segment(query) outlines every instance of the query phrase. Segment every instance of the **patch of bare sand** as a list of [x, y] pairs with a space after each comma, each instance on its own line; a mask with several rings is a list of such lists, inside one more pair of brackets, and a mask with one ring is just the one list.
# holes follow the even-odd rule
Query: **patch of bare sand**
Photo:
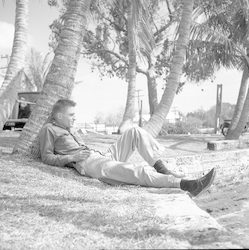
[[229, 183], [221, 188], [213, 188], [198, 198], [194, 200], [199, 207], [205, 210], [219, 222], [223, 226], [230, 232], [235, 241], [245, 248], [249, 248], [249, 195], [248, 188], [249, 184], [245, 183], [244, 184], [236, 183]]

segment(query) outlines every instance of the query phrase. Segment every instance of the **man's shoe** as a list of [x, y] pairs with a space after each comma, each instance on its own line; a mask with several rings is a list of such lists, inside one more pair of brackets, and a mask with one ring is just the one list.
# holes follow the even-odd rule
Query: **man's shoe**
[[214, 180], [216, 174], [216, 170], [214, 167], [212, 170], [203, 177], [196, 180], [181, 180], [180, 184], [180, 188], [185, 191], [187, 191], [189, 192], [191, 197], [197, 197], [203, 193], [210, 187]]
[[186, 176], [183, 174], [178, 174], [171, 172], [173, 171], [168, 170], [164, 164], [161, 160], [158, 160], [154, 165], [153, 167], [155, 168], [157, 172], [163, 174], [167, 175], [171, 175], [177, 178], [182, 178]]

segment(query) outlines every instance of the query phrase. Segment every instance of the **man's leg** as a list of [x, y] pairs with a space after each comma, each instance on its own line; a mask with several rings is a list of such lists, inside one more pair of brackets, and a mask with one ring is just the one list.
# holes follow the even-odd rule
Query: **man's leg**
[[154, 138], [143, 129], [139, 127], [132, 127], [134, 128], [127, 129], [122, 136], [121, 135], [118, 139], [109, 149], [114, 160], [123, 162], [127, 162], [133, 152], [137, 149], [140, 154], [143, 158], [150, 166], [155, 168], [157, 172], [162, 173], [168, 175], [173, 175], [176, 177], [182, 178], [184, 175], [177, 174], [172, 172], [166, 168], [162, 161], [154, 157], [154, 152], [160, 150], [158, 151], [163, 151], [164, 147], [157, 142]]
[[[84, 172], [87, 176], [98, 179], [105, 182], [110, 183], [110, 181], [115, 181], [111, 184], [129, 184], [152, 187], [163, 188], [180, 188], [191, 193], [189, 194], [196, 197], [208, 189], [212, 183], [214, 179], [215, 175], [215, 169], [213, 169], [207, 174], [203, 177], [199, 179], [195, 180], [186, 180], [179, 178], [177, 178], [171, 175], [166, 175], [158, 173], [148, 166], [136, 166], [129, 163], [125, 163], [117, 161], [112, 161], [106, 157], [102, 156], [97, 153], [93, 153], [86, 160], [78, 163], [76, 169], [80, 172]], [[81, 168], [84, 171], [80, 171]]]
[[154, 158], [154, 151], [163, 150], [163, 146], [162, 146], [149, 134], [143, 129], [139, 127], [133, 127], [131, 128], [126, 130], [108, 150], [112, 153], [112, 157], [117, 161], [123, 162], [127, 162], [130, 157], [135, 150], [137, 149], [140, 154], [144, 159], [150, 166], [153, 166], [157, 160], [155, 159]]
[[154, 187], [165, 187], [170, 188], [172, 187], [179, 188], [181, 179], [175, 177], [171, 175], [164, 175], [156, 172], [154, 169], [149, 166], [137, 166], [131, 163], [126, 163], [109, 159], [109, 158], [102, 156], [97, 153], [93, 153], [84, 161], [77, 163], [75, 167], [77, 171], [84, 175], [94, 178], [98, 179], [101, 181], [118, 185], [123, 184], [130, 184], [143, 186]]

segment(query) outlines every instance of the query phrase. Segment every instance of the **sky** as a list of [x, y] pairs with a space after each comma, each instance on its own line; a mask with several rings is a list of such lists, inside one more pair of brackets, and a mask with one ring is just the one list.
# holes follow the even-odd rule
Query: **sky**
[[[82, 81], [73, 90], [72, 97], [77, 103], [76, 114], [79, 122], [93, 122], [97, 113], [109, 114], [125, 106], [127, 91], [127, 82], [121, 80], [117, 78], [105, 78], [101, 80], [97, 71], [91, 72], [90, 62], [85, 59], [80, 59], [78, 66], [76, 77], [76, 81]], [[242, 73], [235, 70], [226, 71], [222, 70], [217, 73], [214, 82], [208, 81], [199, 84], [187, 82], [183, 88], [182, 92], [176, 96], [172, 105], [172, 110], [178, 110], [186, 114], [190, 112], [201, 108], [206, 110], [215, 105], [216, 101], [216, 94], [217, 84], [223, 84], [223, 94], [222, 98], [223, 102], [228, 102], [235, 105], [237, 99]], [[29, 25], [28, 46], [35, 48], [45, 56], [49, 51], [48, 41], [51, 33], [49, 26], [59, 15], [59, 11], [55, 7], [51, 8], [47, 3], [47, 0], [29, 0]], [[5, 0], [5, 4], [0, 0], [0, 56], [4, 57], [7, 53], [10, 57], [13, 40], [14, 32], [15, 6], [15, 0]], [[140, 90], [140, 100], [143, 100], [143, 113], [148, 113], [148, 94], [145, 77], [137, 74], [137, 90]], [[162, 80], [158, 80], [158, 101], [163, 93], [162, 87], [164, 83]], [[7, 60], [4, 58], [0, 58], [0, 67], [6, 66]], [[4, 71], [0, 70], [0, 83], [2, 82]]]

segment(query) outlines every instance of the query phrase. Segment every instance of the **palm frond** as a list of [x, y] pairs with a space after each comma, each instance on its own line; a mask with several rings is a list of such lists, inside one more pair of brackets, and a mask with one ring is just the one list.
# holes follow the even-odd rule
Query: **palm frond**
[[245, 12], [242, 10], [244, 9], [238, 9], [238, 11], [236, 12], [231, 20], [231, 22], [234, 28], [234, 35], [233, 33], [234, 39], [237, 42], [243, 43], [247, 38], [248, 36], [249, 23], [246, 21]]
[[133, 8], [132, 18], [135, 31], [134, 33], [135, 37], [134, 38], [137, 44], [137, 47], [142, 49], [143, 53], [147, 54], [148, 55], [152, 53], [154, 48], [155, 48], [155, 42], [152, 31], [151, 26], [149, 22], [150, 18], [149, 5], [150, 1], [146, 0], [137, 0], [135, 1], [130, 1], [133, 6], [132, 10]]
[[51, 63], [51, 59], [49, 59], [50, 54], [51, 56], [52, 51], [51, 51], [47, 53], [43, 60], [42, 65], [42, 72], [45, 72], [47, 68], [47, 65]]
[[190, 39], [193, 40], [199, 40], [213, 43], [217, 43], [222, 44], [224, 45], [227, 52], [231, 54], [235, 52], [232, 51], [236, 51], [238, 52], [242, 55], [249, 65], [249, 59], [246, 54], [245, 50], [241, 44], [237, 44], [232, 40], [227, 37], [220, 32], [217, 31], [202, 24], [195, 22], [194, 21], [191, 30]]
[[213, 75], [222, 67], [229, 69], [233, 69], [242, 70], [245, 64], [245, 60], [241, 54], [237, 51], [227, 51], [227, 50], [224, 44], [210, 42], [208, 41], [194, 40], [190, 40], [189, 45], [187, 50], [186, 63], [184, 69], [189, 80], [198, 82], [200, 81], [204, 81], [208, 79], [213, 78]]
[[53, 61], [52, 60], [47, 64], [46, 68], [43, 69], [42, 74], [42, 81], [44, 84], [47, 75], [51, 66]]

